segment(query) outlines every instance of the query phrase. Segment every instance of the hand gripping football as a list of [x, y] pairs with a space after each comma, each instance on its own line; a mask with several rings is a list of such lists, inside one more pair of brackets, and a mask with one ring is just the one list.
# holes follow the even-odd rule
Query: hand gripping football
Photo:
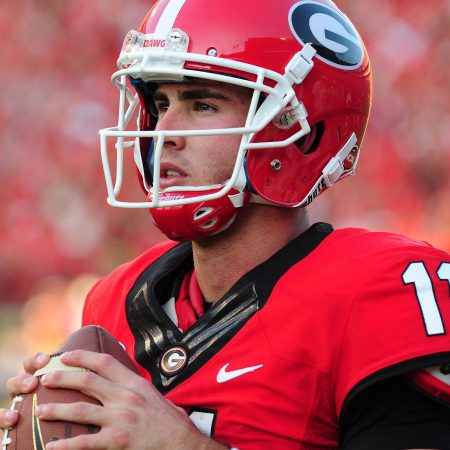
[[[16, 396], [11, 403], [11, 409], [17, 410], [20, 414], [19, 422], [15, 427], [4, 431], [2, 450], [44, 450], [45, 444], [51, 441], [72, 437], [82, 434], [94, 433], [100, 431], [96, 426], [57, 421], [40, 421], [35, 415], [35, 409], [38, 404], [55, 403], [89, 402], [95, 404], [100, 404], [97, 400], [78, 391], [67, 389], [49, 389], [39, 383], [37, 387], [32, 393]], [[112, 355], [120, 362], [135, 373], [139, 373], [133, 362], [121, 345], [113, 336], [102, 327], [94, 326], [87, 326], [81, 328], [68, 337], [51, 357], [51, 361], [43, 368], [36, 371], [35, 375], [39, 377], [47, 373], [57, 370], [68, 370], [83, 371], [87, 369], [64, 365], [58, 358], [64, 352], [72, 350], [81, 349]]]

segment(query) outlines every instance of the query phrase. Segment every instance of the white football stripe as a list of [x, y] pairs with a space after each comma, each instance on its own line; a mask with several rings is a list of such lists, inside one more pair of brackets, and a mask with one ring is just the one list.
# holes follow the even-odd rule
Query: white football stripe
[[73, 366], [69, 366], [60, 361], [60, 356], [52, 356], [48, 364], [42, 368], [37, 370], [34, 374], [34, 376], [41, 376], [48, 373], [59, 370], [68, 371], [88, 371], [87, 369], [79, 367]]

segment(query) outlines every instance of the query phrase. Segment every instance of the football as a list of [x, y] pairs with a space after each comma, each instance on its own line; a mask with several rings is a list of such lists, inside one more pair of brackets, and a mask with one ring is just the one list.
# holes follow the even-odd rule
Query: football
[[[36, 389], [31, 393], [15, 397], [11, 403], [11, 409], [17, 410], [20, 414], [19, 422], [15, 427], [4, 431], [2, 450], [21, 450], [44, 449], [47, 442], [76, 436], [82, 434], [95, 433], [99, 431], [99, 427], [58, 421], [39, 421], [35, 414], [36, 405], [56, 402], [60, 403], [85, 402], [100, 404], [97, 400], [78, 391], [67, 389], [49, 389], [39, 383]], [[51, 357], [51, 361], [43, 368], [34, 373], [39, 377], [46, 373], [57, 370], [71, 370], [82, 371], [87, 369], [66, 366], [59, 360], [59, 356], [64, 352], [72, 350], [81, 349], [102, 353], [110, 354], [132, 371], [139, 373], [135, 365], [122, 346], [111, 334], [102, 327], [94, 326], [87, 326], [81, 328], [69, 336], [59, 347]]]

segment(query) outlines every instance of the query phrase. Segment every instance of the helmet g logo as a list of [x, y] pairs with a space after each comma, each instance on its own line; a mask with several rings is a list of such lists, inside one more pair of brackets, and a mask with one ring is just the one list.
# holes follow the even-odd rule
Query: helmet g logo
[[364, 55], [363, 44], [356, 30], [350, 21], [344, 14], [321, 3], [313, 1], [303, 1], [295, 4], [291, 9], [289, 15], [289, 21], [290, 27], [295, 37], [304, 45], [309, 42], [313, 45], [317, 52], [316, 57], [327, 64], [342, 69], [357, 69], [362, 63]]

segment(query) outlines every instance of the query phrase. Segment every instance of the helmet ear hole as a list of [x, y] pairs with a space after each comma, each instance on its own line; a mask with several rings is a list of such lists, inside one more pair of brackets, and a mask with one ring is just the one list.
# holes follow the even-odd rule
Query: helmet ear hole
[[300, 151], [305, 155], [311, 154], [319, 147], [324, 131], [324, 121], [320, 121], [313, 126], [312, 125], [310, 133], [296, 141], [295, 144]]
[[202, 230], [207, 230], [215, 226], [217, 222], [218, 219], [216, 218], [214, 218], [208, 222], [204, 224], [202, 224], [200, 228], [204, 229]]
[[209, 214], [213, 211], [213, 208], [209, 207], [205, 207], [198, 209], [194, 214], [194, 220], [197, 221], [203, 218]]

